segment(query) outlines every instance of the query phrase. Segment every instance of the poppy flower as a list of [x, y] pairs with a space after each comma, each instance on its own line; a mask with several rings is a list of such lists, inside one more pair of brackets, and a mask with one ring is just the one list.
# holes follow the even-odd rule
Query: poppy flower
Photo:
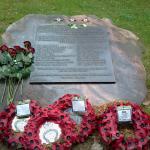
[[[24, 142], [23, 134], [24, 133], [20, 132], [15, 133], [12, 129], [12, 122], [14, 118], [16, 115], [16, 105], [14, 103], [10, 103], [7, 108], [5, 108], [3, 112], [0, 113], [0, 125], [1, 123], [0, 130], [1, 134], [0, 135], [0, 142], [1, 140], [4, 144], [6, 142], [9, 147], [14, 147], [18, 145], [18, 144], [22, 144], [23, 140]], [[32, 100], [31, 99], [30, 104], [32, 104], [32, 106], [30, 106], [31, 110], [30, 108], [31, 114], [34, 114], [38, 112], [40, 108], [41, 107], [37, 105], [37, 101]], [[32, 107], [33, 105], [35, 109], [32, 109]]]
[[[40, 150], [44, 150], [48, 149], [49, 146], [54, 150], [59, 147], [61, 149], [69, 149], [72, 145], [74, 142], [76, 138], [76, 134], [74, 134], [76, 129], [75, 130], [75, 125], [73, 121], [70, 119], [69, 115], [66, 114], [57, 109], [50, 109], [47, 107], [45, 108], [41, 108], [39, 113], [35, 114], [35, 116], [30, 119], [26, 127], [25, 126], [24, 139], [25, 139], [23, 144], [26, 150], [27, 149], [34, 150], [34, 148], [36, 147], [36, 143], [37, 145]], [[51, 144], [51, 146], [49, 145], [46, 146], [45, 144], [43, 145], [39, 137], [40, 127], [46, 122], [52, 122], [58, 124], [61, 129], [62, 132], [59, 140]], [[63, 116], [62, 118], [59, 116]], [[38, 115], [41, 114], [43, 115]], [[61, 140], [61, 144], [60, 142]]]
[[[150, 116], [143, 112], [141, 108], [136, 104], [129, 102], [126, 103], [122, 102], [118, 102], [113, 104], [111, 105], [113, 106], [109, 106], [107, 110], [104, 114], [100, 114], [100, 115], [98, 118], [98, 124], [100, 124], [100, 126], [98, 126], [98, 131], [101, 137], [105, 144], [110, 145], [111, 148], [115, 148], [116, 150], [120, 149], [124, 149], [128, 150], [133, 149], [143, 149], [143, 148], [148, 146], [149, 140], [147, 137], [150, 135]], [[134, 130], [134, 132], [136, 136], [135, 138], [131, 138], [131, 137], [125, 139], [124, 135], [123, 134], [119, 134], [118, 127], [117, 115], [117, 111], [115, 111], [117, 108], [117, 106], [123, 106], [123, 105], [132, 107], [134, 111], [132, 111], [132, 122]]]
[[[72, 118], [72, 120], [78, 129], [76, 132], [76, 133], [78, 136], [78, 138], [76, 138], [76, 142], [82, 142], [86, 140], [88, 136], [92, 134], [96, 127], [96, 116], [93, 108], [89, 102], [90, 101], [86, 100], [86, 113], [85, 111], [82, 115], [82, 119], [80, 124], [77, 124]], [[66, 94], [60, 98], [56, 101], [54, 102], [53, 106], [50, 107], [53, 107], [55, 110], [55, 108], [59, 109], [67, 114], [71, 114], [69, 113], [71, 112], [65, 111], [72, 107], [72, 101], [74, 97], [79, 97], [80, 99], [80, 96], [75, 94]], [[66, 122], [67, 124], [67, 121]]]

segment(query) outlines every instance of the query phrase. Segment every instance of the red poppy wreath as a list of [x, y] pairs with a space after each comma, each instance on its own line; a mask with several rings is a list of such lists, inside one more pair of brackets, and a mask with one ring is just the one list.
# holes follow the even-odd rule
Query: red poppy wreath
[[[81, 143], [79, 142], [84, 142], [88, 136], [92, 134], [96, 127], [96, 116], [94, 110], [88, 100], [86, 98], [85, 103], [85, 109], [86, 111], [79, 116], [80, 118], [80, 120], [78, 124], [76, 120], [75, 122], [75, 119], [72, 119], [76, 124], [78, 139], [77, 137], [76, 142]], [[72, 101], [75, 97], [80, 98], [82, 98], [78, 95], [72, 94], [67, 94], [65, 95], [57, 100], [57, 102], [56, 100], [52, 106], [50, 105], [49, 107], [57, 108], [58, 109], [65, 112], [65, 113], [70, 114], [72, 113]], [[69, 111], [67, 110], [71, 109], [71, 111]]]
[[48, 108], [42, 108], [41, 111], [30, 119], [27, 126], [25, 128], [24, 140], [24, 144], [23, 144], [25, 149], [34, 150], [45, 150], [49, 149], [58, 150], [66, 150], [70, 149], [72, 145], [77, 137], [75, 130], [75, 124], [70, 118], [68, 115], [60, 111], [60, 110]]
[[[14, 103], [10, 103], [8, 107], [2, 112], [0, 114], [0, 141], [3, 143], [8, 145], [8, 147], [14, 148], [18, 148], [22, 147], [23, 137], [22, 137], [23, 135], [24, 127], [27, 123], [30, 118], [26, 118], [18, 119], [17, 121], [16, 112], [16, 105]], [[32, 116], [38, 112], [40, 107], [38, 106], [37, 101], [33, 100], [31, 100], [29, 104], [29, 108]], [[18, 122], [21, 120], [21, 123]], [[20, 126], [21, 128], [18, 127]]]
[[[121, 101], [113, 103], [111, 106], [110, 105], [104, 113], [99, 116], [98, 121], [98, 131], [100, 136], [106, 145], [109, 145], [110, 148], [117, 150], [129, 150], [133, 149], [142, 150], [148, 150], [148, 146], [150, 137], [150, 117], [145, 113], [144, 113], [138, 105], [130, 102], [126, 102]], [[118, 122], [117, 107], [119, 106], [131, 106], [132, 110], [132, 116], [131, 114], [132, 120], [132, 124], [134, 131], [134, 137], [130, 137], [126, 138], [124, 134], [120, 133], [118, 129]]]

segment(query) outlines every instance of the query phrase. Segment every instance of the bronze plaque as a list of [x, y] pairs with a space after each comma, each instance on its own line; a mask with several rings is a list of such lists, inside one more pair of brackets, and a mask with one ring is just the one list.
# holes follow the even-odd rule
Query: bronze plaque
[[30, 83], [114, 83], [115, 80], [110, 52], [109, 36], [106, 29], [104, 27], [98, 26], [79, 27], [78, 29], [72, 29], [66, 25], [41, 25], [36, 28], [35, 41], [35, 46], [36, 50], [34, 68], [31, 74]]

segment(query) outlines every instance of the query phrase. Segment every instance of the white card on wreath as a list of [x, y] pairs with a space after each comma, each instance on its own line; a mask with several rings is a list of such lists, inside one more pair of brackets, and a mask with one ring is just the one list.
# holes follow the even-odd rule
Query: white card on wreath
[[12, 129], [16, 132], [24, 132], [24, 127], [27, 125], [28, 121], [30, 118], [18, 118], [16, 115], [12, 122]]
[[72, 108], [74, 112], [85, 112], [86, 110], [85, 101], [81, 99], [76, 99], [72, 100]]
[[31, 114], [30, 109], [29, 103], [25, 104], [23, 104], [17, 105], [17, 115], [18, 117], [22, 117], [29, 116]]
[[130, 106], [118, 106], [117, 109], [118, 118], [118, 122], [131, 122], [132, 120], [132, 107]]
[[49, 144], [55, 142], [59, 139], [62, 132], [61, 129], [58, 124], [51, 122], [46, 122], [41, 126], [39, 134], [39, 138], [41, 139], [42, 144]]

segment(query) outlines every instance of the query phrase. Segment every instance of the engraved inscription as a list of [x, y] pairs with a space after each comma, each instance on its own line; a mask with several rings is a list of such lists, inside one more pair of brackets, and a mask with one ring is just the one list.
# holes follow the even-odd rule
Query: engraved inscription
[[35, 57], [34, 69], [31, 75], [31, 83], [46, 82], [50, 83], [57, 82], [98, 82], [115, 82], [115, 80], [113, 71], [112, 62], [109, 50], [109, 41], [108, 34], [106, 29], [102, 27], [92, 27], [90, 26], [85, 28], [73, 29], [66, 25], [42, 25], [37, 27], [35, 37], [36, 52]]

